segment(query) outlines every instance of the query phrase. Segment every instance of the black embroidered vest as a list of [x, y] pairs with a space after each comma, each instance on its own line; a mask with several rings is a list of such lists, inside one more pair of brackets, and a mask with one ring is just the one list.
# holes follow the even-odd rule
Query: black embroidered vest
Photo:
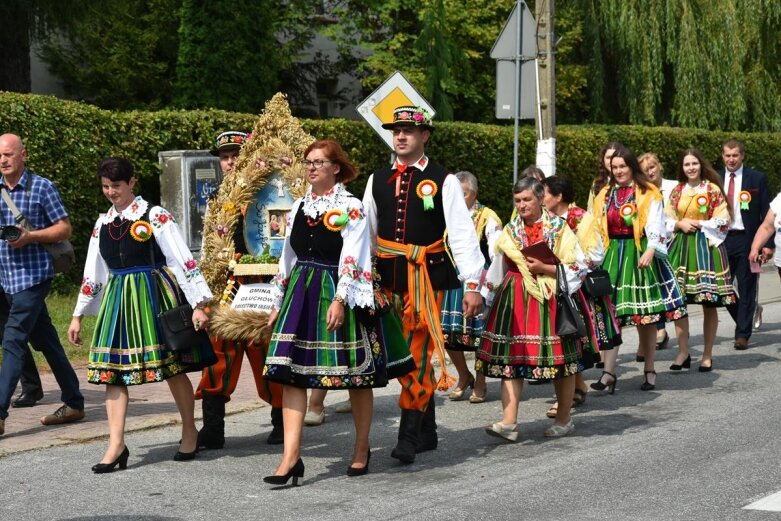
[[[101, 256], [105, 261], [110, 270], [123, 269], [151, 265], [152, 259], [150, 248], [154, 249], [154, 260], [157, 265], [166, 265], [166, 259], [153, 235], [146, 241], [141, 242], [133, 238], [130, 232], [130, 227], [140, 220], [150, 222], [148, 209], [139, 220], [134, 221], [124, 220], [118, 217], [111, 223], [102, 225], [99, 232], [99, 246]], [[151, 233], [151, 224], [149, 224], [149, 230]]]
[[[395, 171], [389, 165], [374, 173], [372, 193], [377, 208], [378, 236], [384, 239], [405, 244], [430, 245], [443, 237], [446, 227], [443, 209], [442, 196], [443, 184], [448, 172], [441, 166], [430, 161], [424, 171], [411, 167], [401, 174], [399, 197], [395, 196], [396, 180], [388, 182]], [[426, 264], [433, 289], [437, 290], [457, 288], [460, 284], [454, 266], [446, 252], [427, 254]], [[377, 259], [377, 269], [382, 281], [382, 286], [396, 292], [407, 292], [407, 260], [401, 257], [390, 259]], [[437, 191], [433, 197], [434, 210], [424, 211], [423, 200], [417, 193], [417, 187], [424, 180], [432, 181], [436, 185]]]
[[290, 244], [299, 260], [309, 260], [324, 261], [329, 264], [338, 264], [343, 246], [343, 239], [340, 231], [330, 231], [323, 223], [321, 215], [315, 220], [309, 218], [304, 214], [302, 202], [294, 218], [293, 227], [291, 231]]

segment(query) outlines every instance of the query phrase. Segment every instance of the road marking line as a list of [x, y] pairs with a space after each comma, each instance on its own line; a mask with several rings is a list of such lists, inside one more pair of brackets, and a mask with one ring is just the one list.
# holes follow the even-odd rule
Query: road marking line
[[763, 498], [742, 508], [744, 509], [768, 511], [781, 512], [781, 491], [780, 491]]

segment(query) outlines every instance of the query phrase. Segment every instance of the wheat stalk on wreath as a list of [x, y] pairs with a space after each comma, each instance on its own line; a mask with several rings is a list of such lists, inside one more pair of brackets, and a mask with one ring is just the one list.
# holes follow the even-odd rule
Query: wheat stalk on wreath
[[[287, 184], [293, 198], [303, 197], [306, 191], [306, 172], [299, 160], [314, 138], [303, 130], [297, 118], [293, 117], [285, 95], [277, 92], [267, 103], [255, 123], [251, 135], [242, 147], [233, 172], [224, 178], [215, 197], [208, 202], [202, 233], [201, 269], [214, 295], [220, 298], [219, 305], [210, 306], [211, 321], [210, 331], [213, 335], [234, 340], [250, 341], [257, 345], [264, 346], [268, 344], [271, 332], [268, 326], [268, 313], [233, 309], [228, 304], [232, 296], [232, 285], [229, 280], [235, 265], [235, 245], [233, 239], [236, 228], [248, 205], [259, 191], [263, 189], [273, 174], [278, 172]], [[228, 291], [227, 299], [222, 297]]]

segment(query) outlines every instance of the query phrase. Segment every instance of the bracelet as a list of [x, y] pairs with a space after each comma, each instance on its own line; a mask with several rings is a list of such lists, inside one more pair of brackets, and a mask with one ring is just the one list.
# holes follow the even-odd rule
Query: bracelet
[[207, 300], [203, 300], [195, 305], [194, 309], [204, 310], [207, 306], [208, 302]]
[[332, 302], [337, 302], [341, 304], [343, 306], [345, 306], [345, 300], [342, 296], [338, 295], [337, 295], [333, 298]]

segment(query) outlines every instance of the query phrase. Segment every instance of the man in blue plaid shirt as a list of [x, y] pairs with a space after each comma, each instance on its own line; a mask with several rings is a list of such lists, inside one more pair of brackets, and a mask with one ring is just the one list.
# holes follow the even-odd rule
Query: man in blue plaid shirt
[[[70, 238], [71, 227], [67, 212], [56, 188], [50, 180], [33, 174], [25, 168], [26, 151], [19, 136], [11, 134], [0, 135], [0, 191], [7, 191], [15, 205], [28, 221], [32, 230], [17, 226], [19, 237], [14, 240], [0, 240], [0, 281], [10, 307], [9, 317], [2, 336], [3, 360], [0, 370], [0, 436], [5, 430], [5, 421], [12, 396], [21, 374], [28, 341], [32, 342], [44, 355], [61, 388], [63, 405], [54, 413], [40, 418], [44, 426], [81, 420], [84, 416], [84, 399], [79, 390], [79, 382], [60, 342], [47, 310], [45, 299], [50, 289], [54, 272], [51, 256], [40, 243], [52, 243]], [[16, 224], [13, 212], [4, 199], [0, 197], [0, 225], [11, 226]]]

